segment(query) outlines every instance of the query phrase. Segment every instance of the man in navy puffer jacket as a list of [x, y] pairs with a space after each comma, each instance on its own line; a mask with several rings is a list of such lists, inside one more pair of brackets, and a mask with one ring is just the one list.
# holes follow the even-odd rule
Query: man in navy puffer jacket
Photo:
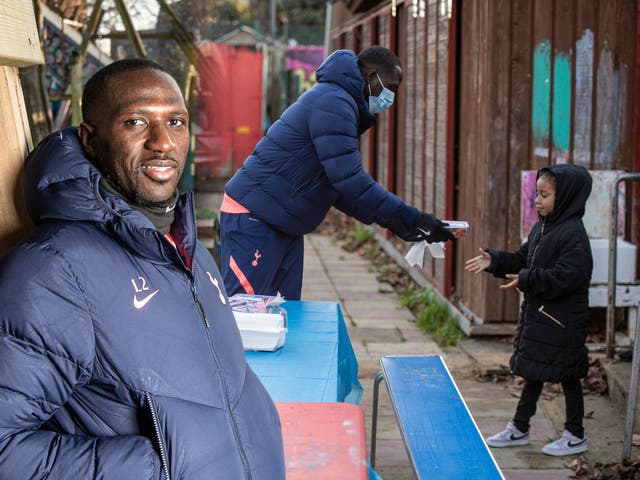
[[49, 135], [26, 160], [27, 208], [37, 227], [33, 234], [0, 261], [0, 479], [113, 480], [179, 479], [186, 480], [285, 479], [283, 447], [279, 418], [271, 398], [246, 363], [241, 340], [218, 269], [208, 251], [197, 241], [192, 194], [179, 196], [176, 187], [189, 148], [188, 115], [177, 83], [157, 64], [144, 60], [123, 60], [103, 68], [88, 83], [83, 94], [83, 125]]
[[409, 205], [374, 181], [363, 169], [359, 149], [359, 136], [375, 123], [374, 115], [390, 107], [402, 79], [402, 70], [398, 57], [385, 47], [375, 46], [365, 50], [357, 56], [350, 50], [338, 50], [325, 60], [316, 73], [317, 85], [303, 95], [272, 125], [242, 166], [227, 183], [221, 211], [221, 269], [229, 293], [281, 294], [289, 300], [300, 299], [303, 264], [303, 235], [312, 231], [320, 224], [332, 206], [366, 224], [374, 222], [389, 229], [404, 240], [415, 241], [425, 238], [429, 243], [454, 239], [440, 220]]

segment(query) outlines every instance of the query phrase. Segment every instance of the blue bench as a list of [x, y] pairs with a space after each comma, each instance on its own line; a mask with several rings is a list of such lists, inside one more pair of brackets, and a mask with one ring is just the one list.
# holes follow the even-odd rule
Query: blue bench
[[370, 462], [375, 469], [375, 456], [379, 384], [384, 379], [400, 430], [412, 465], [418, 479], [432, 480], [447, 479], [474, 479], [491, 480], [504, 478], [476, 425], [459, 391], [444, 362], [440, 356], [382, 356], [380, 360], [382, 370], [376, 377], [374, 384]]

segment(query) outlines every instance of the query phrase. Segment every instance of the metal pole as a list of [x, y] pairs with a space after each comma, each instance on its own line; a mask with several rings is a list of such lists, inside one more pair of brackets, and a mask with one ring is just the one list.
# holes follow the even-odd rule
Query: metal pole
[[276, 15], [277, 7], [277, 0], [270, 0], [270, 34], [272, 41], [276, 41], [277, 31]]
[[[638, 330], [636, 327], [636, 333], [633, 340], [634, 346], [633, 351], [631, 377], [628, 400], [625, 424], [625, 434], [623, 446], [622, 463], [624, 464], [626, 460], [630, 458], [631, 453], [633, 429], [635, 421], [636, 407], [638, 386], [638, 382], [640, 371], [640, 341], [638, 341]], [[636, 326], [640, 320], [640, 299], [636, 304]]]
[[631, 180], [635, 181], [640, 180], [640, 173], [624, 173], [617, 176], [611, 188], [611, 213], [609, 241], [608, 285], [608, 294], [606, 324], [606, 359], [613, 359], [615, 351], [615, 316], [616, 294], [617, 238], [618, 194], [619, 185], [622, 181]]
[[622, 175], [619, 175], [613, 183], [611, 190], [611, 211], [609, 236], [608, 289], [608, 295], [606, 321], [606, 359], [614, 359], [615, 343], [615, 313], [616, 281], [617, 249], [617, 226], [618, 204], [618, 188]]
[[375, 467], [376, 442], [377, 428], [378, 401], [379, 395], [379, 388], [380, 382], [384, 379], [382, 372], [379, 372], [374, 380], [373, 402], [372, 411], [372, 417], [371, 440], [371, 449], [370, 458], [371, 468], [374, 469]]
[[324, 34], [324, 55], [325, 57], [329, 56], [331, 45], [332, 16], [333, 16], [333, 0], [327, 0], [326, 5], [325, 23]]

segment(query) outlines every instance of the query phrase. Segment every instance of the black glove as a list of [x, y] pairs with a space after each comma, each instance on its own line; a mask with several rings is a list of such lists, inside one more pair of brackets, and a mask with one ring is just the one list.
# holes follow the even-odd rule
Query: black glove
[[405, 241], [409, 241], [413, 242], [418, 241], [423, 238], [413, 225], [402, 221], [402, 220], [395, 218], [393, 219], [382, 219], [377, 222], [379, 225], [390, 230], [396, 235]]
[[421, 237], [429, 243], [443, 242], [449, 240], [454, 240], [455, 238], [451, 232], [445, 228], [449, 224], [443, 222], [433, 215], [426, 213], [420, 212], [413, 224], [413, 228]]

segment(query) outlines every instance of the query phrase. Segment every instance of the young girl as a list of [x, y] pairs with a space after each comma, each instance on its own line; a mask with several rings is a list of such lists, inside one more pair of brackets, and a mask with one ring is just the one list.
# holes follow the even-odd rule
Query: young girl
[[506, 289], [516, 288], [524, 295], [510, 364], [511, 372], [524, 378], [524, 387], [513, 419], [503, 431], [487, 439], [487, 444], [493, 447], [505, 447], [529, 444], [530, 419], [536, 413], [536, 404], [545, 382], [561, 382], [565, 396], [566, 414], [565, 430], [562, 437], [544, 446], [542, 450], [545, 454], [559, 456], [581, 453], [587, 450], [587, 441], [582, 422], [584, 411], [583, 395], [580, 379], [586, 376], [588, 369], [588, 353], [585, 345], [587, 324], [589, 320], [588, 293], [592, 270], [592, 258], [589, 240], [582, 221], [592, 184], [591, 176], [585, 168], [570, 163], [543, 167], [537, 173], [535, 204], [539, 219], [530, 232], [526, 243], [515, 253], [481, 248], [481, 254], [468, 260], [464, 266], [467, 271], [478, 273], [483, 270], [510, 281], [499, 288]]

